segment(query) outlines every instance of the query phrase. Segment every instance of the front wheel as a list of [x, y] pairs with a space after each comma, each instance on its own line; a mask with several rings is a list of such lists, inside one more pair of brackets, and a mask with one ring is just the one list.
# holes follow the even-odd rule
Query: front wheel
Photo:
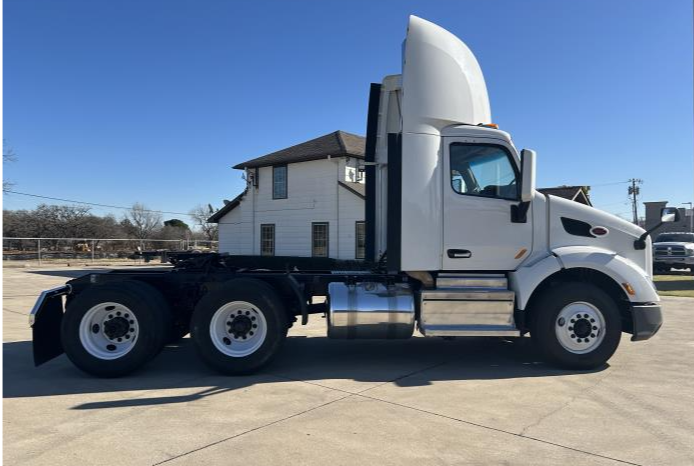
[[197, 305], [191, 321], [191, 336], [199, 354], [206, 363], [218, 371], [228, 374], [245, 374], [253, 372], [265, 365], [275, 356], [286, 337], [288, 324], [285, 308], [273, 289], [262, 281], [250, 279], [236, 279], [225, 284], [220, 288], [205, 295]]
[[621, 336], [621, 319], [619, 310], [613, 299], [602, 290], [594, 285], [583, 283], [563, 283], [549, 288], [533, 303], [531, 310], [531, 337], [545, 358], [562, 368], [584, 370], [593, 369], [604, 365], [615, 352], [619, 344]]

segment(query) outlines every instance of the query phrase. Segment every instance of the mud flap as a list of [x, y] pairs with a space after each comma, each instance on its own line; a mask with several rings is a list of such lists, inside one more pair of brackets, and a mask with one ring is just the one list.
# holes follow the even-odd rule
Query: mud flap
[[33, 336], [33, 354], [35, 366], [38, 366], [64, 353], [60, 334], [63, 315], [63, 299], [62, 295], [56, 295], [45, 298], [35, 314], [35, 320], [32, 326]]

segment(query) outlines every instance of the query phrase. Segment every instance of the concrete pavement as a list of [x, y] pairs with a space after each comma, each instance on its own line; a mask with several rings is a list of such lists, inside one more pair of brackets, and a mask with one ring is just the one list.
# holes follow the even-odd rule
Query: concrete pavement
[[312, 315], [310, 326], [293, 328], [281, 356], [264, 372], [248, 377], [221, 377], [199, 363], [189, 339], [167, 348], [141, 371], [123, 379], [97, 379], [79, 372], [64, 355], [38, 368], [33, 368], [27, 314], [40, 290], [58, 285], [81, 271], [73, 269], [5, 269], [3, 281], [4, 363], [4, 460], [6, 465], [127, 465], [341, 464], [549, 464], [694, 464], [694, 339], [689, 331], [694, 325], [694, 298], [664, 298], [665, 326], [650, 342], [630, 343], [627, 335], [607, 368], [589, 373], [562, 372], [540, 362], [527, 339], [512, 342], [499, 339], [463, 339], [452, 341], [418, 338], [407, 341], [333, 341], [325, 338], [324, 319]]

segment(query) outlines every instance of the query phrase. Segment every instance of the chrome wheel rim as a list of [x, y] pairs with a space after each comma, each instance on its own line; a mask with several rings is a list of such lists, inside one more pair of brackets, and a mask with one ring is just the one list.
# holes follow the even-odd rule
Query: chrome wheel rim
[[103, 360], [113, 360], [123, 357], [132, 350], [136, 343], [139, 335], [139, 324], [136, 317], [129, 308], [119, 303], [111, 302], [105, 302], [96, 305], [87, 311], [80, 322], [79, 335], [82, 346], [90, 355]]
[[598, 348], [604, 339], [606, 327], [604, 316], [597, 307], [590, 303], [584, 302], [574, 302], [564, 307], [559, 313], [555, 322], [555, 331], [558, 341], [565, 350], [575, 354], [586, 354]]
[[217, 350], [227, 356], [234, 357], [246, 357], [258, 350], [264, 342], [267, 334], [267, 322], [262, 312], [253, 304], [243, 301], [234, 301], [224, 305], [215, 312], [210, 322], [210, 334], [211, 340]]

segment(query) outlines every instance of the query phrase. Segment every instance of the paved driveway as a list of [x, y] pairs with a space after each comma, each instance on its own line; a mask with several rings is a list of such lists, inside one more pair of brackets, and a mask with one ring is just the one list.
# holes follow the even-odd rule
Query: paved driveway
[[167, 348], [142, 371], [122, 379], [96, 379], [79, 372], [63, 355], [39, 368], [33, 368], [27, 313], [40, 290], [63, 283], [68, 274], [82, 273], [73, 269], [5, 269], [3, 282], [4, 360], [4, 460], [6, 465], [114, 465], [193, 464], [312, 465], [547, 464], [616, 465], [620, 464], [689, 465], [694, 463], [694, 298], [664, 298], [666, 325], [652, 341], [631, 344], [626, 335], [609, 367], [590, 373], [560, 372], [538, 361], [528, 340], [468, 339], [453, 341], [418, 338], [407, 341], [334, 341], [324, 338], [324, 320], [314, 315], [309, 326], [293, 328], [282, 355], [263, 373], [245, 377], [221, 377], [199, 364], [189, 339]]

